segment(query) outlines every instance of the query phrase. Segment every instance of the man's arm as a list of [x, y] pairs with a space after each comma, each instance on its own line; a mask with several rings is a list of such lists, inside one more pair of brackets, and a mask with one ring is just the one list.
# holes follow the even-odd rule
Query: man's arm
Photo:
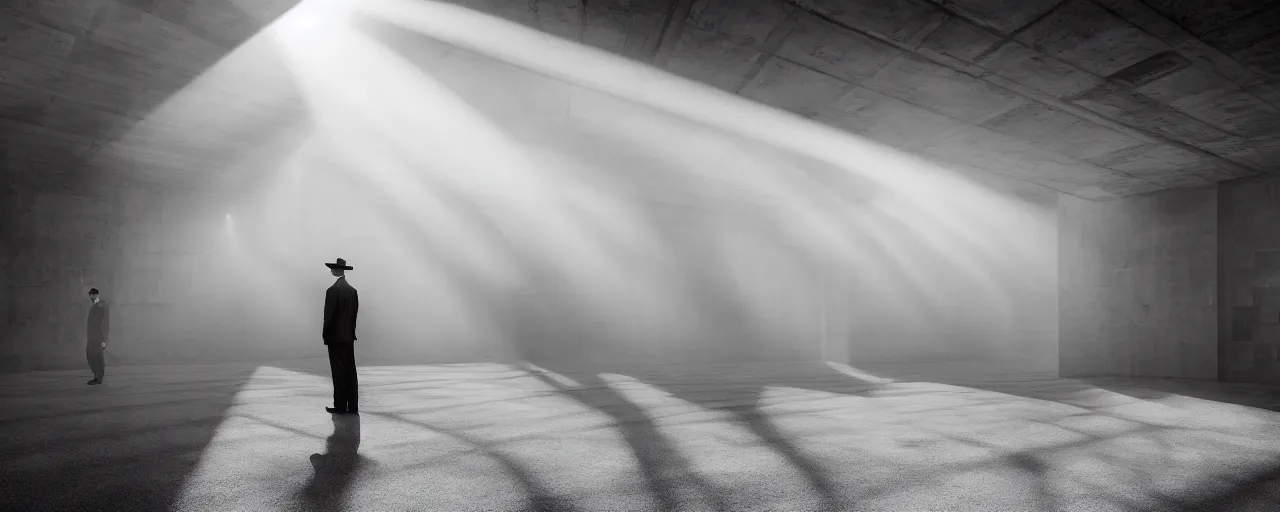
[[357, 339], [356, 338], [355, 332], [356, 330], [356, 320], [357, 322], [359, 304], [358, 295], [354, 290], [352, 293], [352, 311], [351, 315], [352, 329], [353, 340]]
[[322, 337], [327, 337], [335, 311], [336, 303], [335, 291], [331, 288], [326, 293], [322, 333]]
[[102, 328], [103, 342], [103, 349], [105, 347], [109, 337], [110, 309], [107, 303], [103, 302], [102, 306], [103, 310]]

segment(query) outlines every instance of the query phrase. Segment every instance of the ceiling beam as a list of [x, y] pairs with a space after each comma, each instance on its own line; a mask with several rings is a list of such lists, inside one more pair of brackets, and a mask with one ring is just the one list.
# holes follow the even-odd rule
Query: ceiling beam
[[655, 66], [665, 68], [681, 37], [692, 7], [694, 0], [675, 0], [670, 9], [651, 62]]

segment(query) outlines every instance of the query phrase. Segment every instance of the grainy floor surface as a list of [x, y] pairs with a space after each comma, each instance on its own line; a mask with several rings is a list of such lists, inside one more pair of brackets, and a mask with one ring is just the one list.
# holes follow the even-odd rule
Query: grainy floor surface
[[668, 510], [1062, 511], [1280, 510], [1280, 413], [1267, 410], [1280, 402], [1275, 388], [1159, 379], [1068, 379], [987, 363], [850, 366], [824, 363], [769, 363], [618, 368], [515, 364], [362, 366], [360, 416], [331, 416], [322, 410], [332, 397], [326, 361], [319, 359], [251, 365], [109, 367], [106, 385], [86, 386], [87, 370], [0, 375], [4, 414], [0, 422], [0, 496], [4, 510], [237, 511], [314, 510], [397, 511], [561, 510], [570, 511]]

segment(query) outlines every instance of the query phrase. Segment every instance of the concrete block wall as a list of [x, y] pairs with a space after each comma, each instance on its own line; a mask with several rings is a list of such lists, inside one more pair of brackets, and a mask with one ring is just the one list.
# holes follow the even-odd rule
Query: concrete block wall
[[[207, 245], [195, 239], [191, 217], [199, 208], [198, 194], [127, 182], [106, 184], [86, 182], [53, 186], [29, 183], [11, 189], [5, 196], [3, 289], [4, 297], [0, 327], [0, 371], [84, 367], [86, 290], [97, 287], [111, 307], [112, 316], [108, 364], [224, 360], [229, 351], [212, 349], [209, 339], [244, 339], [242, 323], [224, 321], [229, 316], [217, 309], [225, 305], [204, 303], [201, 295], [225, 295], [199, 288], [201, 271], [214, 272], [218, 266]], [[219, 280], [205, 279], [207, 286], [216, 286]]]
[[1060, 373], [1065, 376], [1116, 375], [1215, 379], [1218, 375], [1218, 223], [1218, 198], [1216, 186], [1164, 191], [1109, 201], [1092, 202], [1065, 195], [1059, 198], [1059, 339]]
[[15, 187], [6, 198], [5, 254], [8, 258], [4, 283], [9, 299], [5, 305], [4, 343], [0, 347], [7, 368], [49, 368], [70, 366], [83, 361], [85, 341], [84, 320], [88, 305], [86, 291], [96, 286], [115, 304], [114, 295], [121, 287], [121, 279], [129, 279], [130, 265], [145, 264], [146, 258], [133, 258], [122, 248], [142, 218], [148, 202], [156, 201], [156, 192], [137, 185], [99, 186], [87, 183], [71, 183], [57, 187], [47, 187], [34, 183], [24, 183], [22, 187]]
[[1219, 257], [1220, 265], [1219, 376], [1222, 381], [1242, 382], [1280, 383], [1280, 179], [1271, 177], [1228, 181], [1221, 184], [1219, 200]]

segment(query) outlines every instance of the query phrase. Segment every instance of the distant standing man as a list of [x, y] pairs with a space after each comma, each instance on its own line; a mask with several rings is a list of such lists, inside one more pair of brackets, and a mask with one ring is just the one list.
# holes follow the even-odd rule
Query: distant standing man
[[86, 383], [92, 385], [102, 384], [105, 372], [104, 350], [106, 350], [109, 330], [109, 308], [105, 301], [100, 300], [99, 291], [95, 288], [91, 288], [87, 294], [91, 303], [87, 319], [87, 335], [86, 356], [94, 378]]
[[335, 263], [325, 263], [337, 280], [326, 292], [322, 337], [328, 350], [334, 389], [334, 406], [325, 408], [331, 414], [358, 414], [358, 386], [354, 355], [354, 347], [356, 323], [359, 304], [357, 290], [349, 285], [345, 278], [345, 271], [354, 269], [343, 259], [338, 257]]

